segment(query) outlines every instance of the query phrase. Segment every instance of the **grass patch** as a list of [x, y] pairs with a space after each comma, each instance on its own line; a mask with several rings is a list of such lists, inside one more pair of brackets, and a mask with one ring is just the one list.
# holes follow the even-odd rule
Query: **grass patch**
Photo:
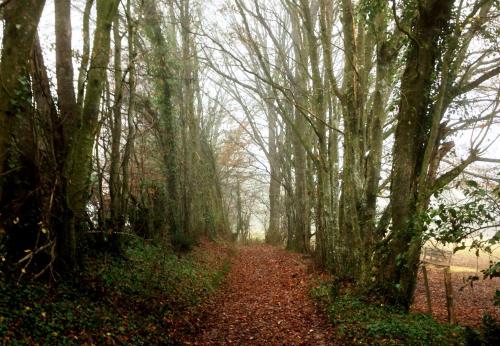
[[90, 344], [109, 345], [123, 344], [132, 345], [157, 344], [173, 344], [171, 337], [177, 320], [191, 308], [203, 302], [222, 282], [229, 268], [230, 249], [211, 243], [202, 244], [190, 253], [180, 257], [152, 244], [144, 243], [135, 243], [126, 252], [126, 257], [122, 259], [101, 257], [86, 262], [86, 270], [72, 281], [62, 281], [55, 284], [45, 285], [39, 282], [16, 284], [0, 275], [0, 344], [23, 345], [29, 344], [54, 345]]
[[438, 323], [429, 315], [417, 313], [406, 313], [396, 308], [370, 302], [349, 294], [339, 295], [336, 288], [330, 284], [324, 282], [311, 289], [311, 296], [322, 303], [327, 309], [328, 316], [336, 328], [338, 341], [349, 344], [370, 345], [465, 345], [465, 337], [463, 328]]

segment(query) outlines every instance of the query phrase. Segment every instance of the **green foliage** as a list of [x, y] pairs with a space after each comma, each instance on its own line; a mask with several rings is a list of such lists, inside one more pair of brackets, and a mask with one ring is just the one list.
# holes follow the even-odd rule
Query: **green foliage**
[[484, 314], [482, 322], [481, 327], [477, 330], [471, 328], [467, 328], [465, 332], [466, 338], [466, 344], [472, 346], [479, 346], [496, 345], [500, 344], [500, 322], [496, 320], [488, 314]]
[[185, 308], [199, 303], [208, 294], [214, 291], [219, 283], [219, 270], [225, 271], [224, 268], [215, 269], [197, 265], [196, 260], [190, 255], [179, 257], [174, 253], [167, 252], [159, 246], [138, 242], [127, 251], [128, 260], [117, 262], [107, 268], [102, 275], [104, 287], [122, 292], [123, 294], [136, 295], [143, 297], [161, 297], [166, 300], [173, 299], [171, 303], [177, 307]]
[[483, 188], [476, 182], [472, 180], [466, 180], [463, 189], [465, 199], [458, 203], [450, 203], [443, 198], [439, 192], [435, 193], [436, 200], [432, 202], [427, 212], [423, 216], [423, 221], [426, 227], [426, 239], [433, 238], [444, 244], [452, 243], [455, 244], [461, 243], [454, 251], [458, 251], [465, 248], [465, 240], [472, 237], [476, 237], [469, 246], [477, 251], [482, 250], [491, 253], [491, 246], [500, 242], [500, 232], [496, 232], [489, 237], [485, 237], [482, 231], [489, 227], [493, 228], [497, 226], [496, 221], [497, 216], [500, 211], [500, 207], [495, 191], [488, 191]]
[[195, 239], [190, 235], [183, 232], [177, 232], [172, 236], [171, 241], [173, 247], [176, 252], [187, 252], [191, 250], [196, 243]]
[[331, 291], [331, 287], [333, 287], [329, 285], [325, 282], [322, 283], [311, 288], [310, 292], [309, 292], [311, 297], [315, 300], [321, 302], [319, 303], [327, 305], [326, 304], [330, 303], [330, 297], [332, 296]]
[[24, 107], [31, 104], [31, 87], [29, 79], [23, 76], [18, 78], [19, 86], [14, 92], [15, 97], [9, 99], [10, 104], [16, 115], [20, 117]]
[[56, 286], [43, 286], [40, 282], [16, 284], [0, 276], [0, 342], [13, 345], [28, 344], [53, 345], [91, 344], [105, 345], [112, 344], [142, 345], [147, 344], [172, 344], [171, 331], [176, 317], [192, 307], [200, 303], [221, 284], [229, 268], [227, 258], [217, 263], [205, 261], [213, 255], [197, 248], [191, 253], [179, 258], [174, 254], [150, 243], [135, 242], [127, 249], [125, 258], [110, 258], [106, 257], [87, 261], [85, 270], [77, 280], [61, 282]]
[[311, 295], [322, 302], [328, 302], [327, 311], [330, 319], [335, 325], [341, 341], [348, 343], [376, 345], [459, 345], [464, 344], [464, 334], [462, 328], [438, 323], [430, 315], [415, 313], [406, 313], [394, 307], [376, 303], [347, 294], [333, 298], [334, 289], [332, 285], [324, 283], [318, 287], [314, 287], [311, 291]]
[[[499, 194], [499, 188], [489, 191], [482, 187], [474, 180], [466, 180], [464, 186], [463, 191], [466, 199], [460, 203], [449, 204], [441, 197], [439, 191], [436, 195], [437, 199], [431, 205], [427, 213], [423, 216], [426, 227], [426, 239], [435, 239], [445, 245], [455, 243], [454, 252], [469, 248], [469, 251], [475, 251], [477, 257], [481, 251], [491, 254], [494, 246], [500, 243], [500, 232], [497, 218], [500, 213]], [[484, 279], [500, 277], [500, 262], [491, 262], [489, 268], [482, 271]], [[495, 305], [500, 305], [500, 291], [496, 290]], [[480, 277], [470, 276], [470, 281], [476, 281]]]
[[484, 315], [482, 323], [480, 330], [481, 331], [482, 339], [485, 345], [500, 345], [500, 322], [495, 319], [489, 315]]
[[358, 8], [357, 15], [362, 17], [366, 17], [366, 22], [370, 27], [373, 31], [375, 28], [375, 22], [377, 18], [381, 15], [388, 15], [388, 9], [387, 2], [382, 0], [382, 1], [378, 0], [374, 1], [364, 0], [359, 2]]

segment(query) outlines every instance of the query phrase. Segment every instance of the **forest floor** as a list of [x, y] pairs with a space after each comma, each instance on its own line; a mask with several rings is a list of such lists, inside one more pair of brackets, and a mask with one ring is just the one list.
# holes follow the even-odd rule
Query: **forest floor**
[[203, 306], [203, 314], [194, 321], [190, 321], [192, 329], [189, 334], [180, 337], [181, 344], [190, 345], [219, 345], [224, 344], [251, 345], [332, 345], [333, 329], [327, 321], [327, 317], [320, 312], [320, 308], [309, 296], [311, 285], [318, 276], [308, 270], [308, 265], [301, 255], [292, 253], [266, 245], [259, 245], [249, 247], [241, 247], [232, 262], [225, 284], [217, 294]]
[[[420, 313], [426, 310], [420, 275], [414, 305], [410, 314], [350, 294], [348, 290], [337, 296], [332, 296], [331, 277], [312, 270], [312, 264], [301, 255], [266, 245], [241, 246], [231, 261], [231, 268], [221, 288], [204, 304], [185, 315], [185, 319], [178, 324], [172, 337], [176, 344], [188, 345], [294, 345], [395, 344], [464, 344], [465, 338], [464, 329], [458, 326], [451, 326], [446, 323], [446, 308], [442, 271], [429, 269], [429, 279], [433, 297], [433, 317]], [[480, 327], [483, 313], [487, 312], [498, 319], [498, 309], [493, 306], [493, 297], [498, 281], [482, 280], [461, 290], [463, 273], [453, 272], [452, 276], [455, 293], [455, 304], [458, 323], [463, 326]], [[484, 338], [484, 333], [478, 331], [476, 336]]]
[[[385, 345], [416, 344], [442, 345], [463, 344], [465, 329], [437, 322], [431, 316], [417, 312], [426, 311], [421, 279], [418, 285], [413, 310], [418, 313], [407, 313], [353, 294], [348, 285], [339, 292], [333, 284], [331, 276], [315, 271], [310, 260], [301, 255], [266, 245], [243, 246], [235, 249], [229, 244], [203, 241], [190, 252], [183, 255], [167, 252], [163, 248], [147, 242], [134, 244], [126, 252], [126, 258], [98, 257], [88, 262], [85, 270], [73, 281], [61, 280], [44, 285], [39, 282], [27, 282], [16, 284], [0, 274], [0, 344], [25, 345], [46, 345], [71, 344], [94, 345], [142, 345], [146, 344], [185, 345], [360, 345], [381, 344]], [[463, 273], [454, 271], [452, 275], [458, 324], [478, 327], [485, 310], [498, 319], [500, 311], [492, 306], [492, 297], [500, 281], [482, 280], [461, 290]], [[445, 323], [446, 313], [442, 270], [429, 270], [429, 280], [432, 293], [434, 318]], [[487, 332], [479, 331], [472, 336], [486, 341]], [[490, 334], [496, 338], [500, 333], [498, 324]], [[482, 344], [499, 344], [498, 339], [487, 339], [496, 341]]]
[[85, 261], [85, 267], [72, 278], [59, 278], [56, 282], [52, 280], [22, 281], [18, 283], [0, 272], [0, 345], [169, 345], [177, 343], [172, 337], [177, 321], [218, 291], [229, 269], [229, 260], [234, 252], [233, 246], [222, 242], [203, 241], [186, 254], [177, 254], [153, 243], [139, 241], [124, 249], [124, 257], [119, 258], [105, 255], [95, 255]]
[[[476, 327], [480, 326], [485, 312], [497, 320], [500, 320], [500, 306], [494, 306], [495, 289], [500, 289], [500, 278], [483, 279], [483, 273], [477, 273], [470, 267], [452, 267], [451, 277], [452, 281], [455, 312], [455, 316], [458, 324], [462, 326]], [[431, 295], [432, 315], [436, 320], [442, 323], [446, 323], [448, 318], [447, 312], [445, 286], [443, 269], [427, 266], [429, 286]], [[419, 312], [427, 312], [427, 304], [425, 296], [425, 289], [422, 271], [419, 271], [414, 303], [412, 307], [412, 311]], [[467, 277], [477, 275], [479, 279], [471, 284]]]

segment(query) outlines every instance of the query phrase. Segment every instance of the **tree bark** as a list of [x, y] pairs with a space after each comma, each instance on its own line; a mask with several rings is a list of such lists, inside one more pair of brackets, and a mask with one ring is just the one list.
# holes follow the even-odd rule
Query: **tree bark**
[[135, 104], [136, 84], [136, 70], [135, 66], [136, 50], [136, 29], [132, 17], [131, 4], [131, 0], [127, 0], [127, 19], [128, 41], [128, 56], [129, 84], [128, 99], [127, 122], [127, 137], [124, 149], [121, 170], [122, 168], [122, 194], [121, 213], [124, 217], [128, 215], [129, 208], [128, 208], [130, 196], [130, 164], [132, 153], [134, 152], [135, 130], [134, 118], [136, 106]]
[[90, 58], [90, 14], [95, 0], [87, 0], [85, 6], [83, 14], [83, 25], [82, 32], [83, 36], [82, 38], [83, 42], [82, 57], [81, 66], [80, 64], [78, 79], [77, 100], [78, 108], [81, 109], [83, 104], [85, 93], [85, 86], [87, 82], [88, 66]]
[[143, 12], [147, 22], [145, 26], [145, 34], [153, 45], [152, 59], [159, 67], [154, 75], [156, 87], [161, 94], [161, 98], [158, 105], [159, 111], [157, 129], [157, 139], [162, 151], [166, 181], [166, 217], [168, 230], [172, 235], [182, 231], [180, 218], [181, 214], [179, 209], [181, 205], [179, 186], [179, 175], [178, 152], [179, 150], [177, 141], [178, 133], [178, 122], [175, 116], [173, 101], [174, 91], [172, 85], [175, 77], [168, 60], [169, 46], [163, 35], [161, 27], [161, 17], [155, 4], [150, 0], [145, 2]]
[[118, 8], [119, 0], [96, 0], [96, 11], [97, 15], [90, 66], [88, 74], [87, 85], [82, 109], [78, 115], [74, 127], [69, 131], [67, 160], [64, 174], [68, 182], [67, 195], [67, 200], [69, 212], [68, 231], [72, 236], [69, 246], [68, 266], [74, 267], [78, 258], [77, 246], [78, 242], [78, 234], [84, 226], [87, 204], [90, 192], [90, 180], [93, 150], [98, 128], [99, 105], [106, 78], [106, 73], [110, 57], [110, 39], [112, 24]]
[[57, 245], [56, 249], [58, 258], [58, 262], [67, 264], [72, 268], [76, 257], [76, 234], [70, 226], [73, 213], [68, 208], [67, 194], [69, 183], [71, 178], [63, 173], [65, 169], [70, 148], [69, 143], [70, 139], [75, 135], [74, 130], [77, 126], [79, 110], [77, 106], [73, 83], [72, 42], [71, 9], [71, 0], [57, 0], [54, 2], [55, 8], [56, 57], [56, 71], [57, 89], [59, 112], [59, 117], [54, 125], [56, 129], [60, 127], [62, 135], [59, 146], [54, 148], [56, 152], [57, 162], [57, 174], [60, 178], [60, 183], [55, 192], [57, 193], [57, 199], [62, 204], [61, 215], [58, 215], [62, 221], [57, 228]]
[[395, 136], [392, 173], [391, 196], [392, 229], [391, 237], [380, 259], [375, 285], [393, 303], [409, 308], [413, 296], [421, 246], [422, 229], [417, 215], [418, 189], [417, 183], [420, 171], [420, 165], [423, 157], [429, 121], [428, 110], [430, 93], [436, 58], [440, 52], [438, 41], [451, 17], [452, 0], [431, 0], [419, 5], [419, 16], [415, 19], [406, 60], [406, 65], [401, 84], [401, 91]]
[[[292, 248], [297, 251], [302, 252], [308, 252], [310, 239], [308, 237], [310, 221], [308, 190], [307, 189], [307, 163], [306, 150], [303, 146], [308, 144], [301, 142], [297, 135], [293, 134], [293, 144], [295, 180], [295, 193], [294, 197], [295, 217], [295, 221]], [[290, 10], [292, 26], [292, 35], [295, 60], [296, 60], [294, 82], [292, 86], [297, 99], [302, 101], [302, 104], [306, 104], [306, 91], [307, 87], [306, 80], [306, 72], [303, 68], [308, 65], [304, 62], [305, 53], [303, 46], [303, 41], [301, 37], [299, 15]], [[308, 130], [306, 125], [306, 120], [297, 104], [294, 108], [294, 125], [297, 131], [304, 134], [304, 138], [308, 137], [306, 134]]]
[[26, 99], [23, 99], [29, 91], [27, 78], [30, 66], [29, 62], [36, 33], [41, 14], [45, 4], [45, 0], [19, 0], [7, 2], [3, 10], [3, 19], [5, 24], [3, 34], [0, 68], [0, 80], [1, 84], [0, 91], [0, 200], [3, 205], [2, 196], [3, 186], [2, 182], [7, 174], [7, 161], [12, 131], [15, 125], [15, 119], [19, 112], [22, 103], [26, 103]]
[[269, 196], [269, 227], [266, 234], [266, 242], [275, 245], [282, 243], [282, 238], [280, 224], [280, 203], [281, 179], [279, 169], [278, 146], [276, 132], [277, 131], [276, 124], [276, 113], [272, 104], [268, 103], [267, 109], [268, 129], [269, 134], [268, 143], [268, 154], [270, 169]]
[[330, 191], [328, 170], [328, 154], [326, 125], [327, 121], [326, 116], [324, 91], [324, 86], [320, 71], [320, 65], [318, 49], [318, 40], [314, 32], [316, 12], [319, 8], [315, 8], [314, 13], [308, 0], [301, 0], [300, 4], [303, 14], [307, 51], [312, 73], [312, 81], [311, 110], [316, 120], [315, 124], [318, 143], [318, 159], [316, 163], [317, 184], [316, 185], [316, 233], [316, 259], [319, 264], [323, 266], [329, 266], [331, 261], [332, 248], [331, 219]]
[[[114, 233], [120, 231], [124, 224], [122, 203], [122, 184], [120, 175], [121, 155], [120, 151], [122, 130], [122, 115], [121, 117], [123, 94], [123, 76], [121, 64], [121, 52], [122, 48], [119, 27], [120, 21], [117, 15], [113, 24], [114, 50], [114, 101], [112, 114], [111, 139], [111, 148], [109, 186], [110, 200], [110, 219], [109, 230]], [[112, 244], [113, 247], [118, 244]]]

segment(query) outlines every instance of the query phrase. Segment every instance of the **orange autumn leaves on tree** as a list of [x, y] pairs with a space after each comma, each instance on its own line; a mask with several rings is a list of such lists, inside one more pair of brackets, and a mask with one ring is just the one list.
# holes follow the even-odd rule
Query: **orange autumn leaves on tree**
[[228, 170], [240, 168], [245, 168], [251, 165], [252, 158], [247, 148], [253, 143], [251, 138], [247, 135], [247, 131], [242, 124], [237, 127], [228, 131], [227, 136], [222, 143], [218, 159], [218, 164], [222, 167], [228, 168]]

